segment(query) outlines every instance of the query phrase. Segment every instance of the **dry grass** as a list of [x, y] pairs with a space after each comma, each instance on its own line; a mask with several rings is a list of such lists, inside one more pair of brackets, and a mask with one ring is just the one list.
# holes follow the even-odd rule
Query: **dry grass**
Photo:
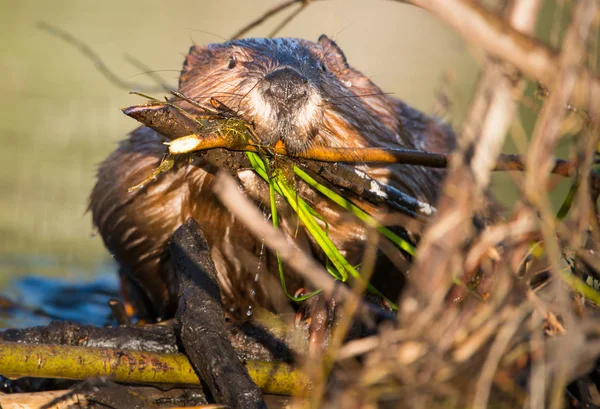
[[[311, 360], [312, 374], [328, 374], [333, 361], [335, 370], [326, 388], [325, 381], [318, 382], [308, 397], [313, 407], [369, 408], [373, 407], [448, 408], [520, 407], [553, 408], [599, 403], [597, 390], [586, 374], [595, 367], [600, 348], [597, 338], [600, 328], [597, 307], [599, 296], [585, 281], [598, 275], [597, 251], [600, 237], [596, 201], [598, 190], [593, 168], [598, 141], [598, 114], [600, 110], [600, 81], [593, 70], [597, 50], [590, 50], [589, 39], [598, 33], [598, 3], [594, 0], [565, 2], [572, 15], [565, 29], [558, 52], [533, 38], [532, 34], [540, 11], [540, 1], [516, 0], [503, 9], [489, 10], [467, 0], [408, 0], [439, 17], [488, 54], [467, 118], [460, 131], [459, 150], [452, 158], [439, 209], [422, 236], [408, 288], [400, 300], [397, 324], [382, 328], [379, 335], [341, 345], [342, 334], [334, 334], [333, 346], [322, 359], [321, 366]], [[526, 154], [526, 170], [520, 188], [521, 199], [509, 215], [490, 218], [482, 229], [473, 225], [493, 205], [487, 192], [491, 173], [512, 126], [519, 123], [518, 110], [527, 102], [524, 93], [528, 80], [543, 84], [542, 103]], [[553, 211], [548, 197], [553, 183], [550, 177], [558, 144], [566, 140], [570, 144], [572, 161], [577, 167], [572, 199], [566, 200], [559, 218]], [[347, 313], [357, 306], [351, 302], [346, 303]]]

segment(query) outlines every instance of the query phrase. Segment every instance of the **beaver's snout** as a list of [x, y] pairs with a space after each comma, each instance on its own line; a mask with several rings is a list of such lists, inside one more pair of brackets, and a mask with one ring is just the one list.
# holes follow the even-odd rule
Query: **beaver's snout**
[[273, 99], [276, 103], [282, 107], [290, 107], [290, 105], [296, 105], [305, 101], [308, 99], [308, 79], [296, 70], [290, 67], [283, 67], [275, 70], [265, 76], [260, 86], [261, 90], [266, 97]]
[[320, 104], [321, 100], [319, 91], [301, 71], [290, 65], [284, 65], [275, 69], [264, 76], [257, 87], [257, 92], [249, 92], [247, 115], [262, 143], [270, 146], [279, 141], [284, 142], [289, 153], [296, 153], [305, 150], [307, 145], [317, 133], [323, 112]]

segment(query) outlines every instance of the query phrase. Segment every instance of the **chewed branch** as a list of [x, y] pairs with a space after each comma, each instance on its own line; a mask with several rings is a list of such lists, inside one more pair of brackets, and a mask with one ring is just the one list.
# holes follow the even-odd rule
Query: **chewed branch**
[[[218, 102], [214, 103], [220, 111], [211, 111], [203, 106], [206, 115], [199, 120], [183, 109], [167, 101], [162, 101], [152, 98], [149, 105], [138, 105], [126, 108], [122, 111], [127, 115], [156, 130], [171, 140], [168, 144], [170, 154], [177, 155], [219, 148], [235, 151], [256, 152], [331, 163], [394, 163], [439, 168], [444, 168], [448, 166], [450, 154], [395, 148], [344, 148], [320, 146], [309, 147], [304, 151], [293, 154], [288, 153], [284, 144], [280, 142], [269, 147], [256, 143], [257, 138], [252, 136], [252, 127], [239, 117], [233, 119], [231, 111]], [[524, 159], [521, 155], [509, 154], [501, 154], [493, 171], [526, 171]], [[572, 176], [578, 164], [559, 159], [555, 163], [552, 173], [565, 177]], [[183, 125], [190, 122], [192, 126]], [[223, 110], [228, 115], [222, 115]]]

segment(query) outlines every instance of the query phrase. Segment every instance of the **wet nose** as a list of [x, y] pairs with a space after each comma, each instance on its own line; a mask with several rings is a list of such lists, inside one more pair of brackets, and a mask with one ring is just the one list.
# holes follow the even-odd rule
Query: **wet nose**
[[261, 85], [263, 92], [267, 95], [283, 103], [294, 103], [306, 98], [308, 94], [307, 91], [308, 80], [303, 75], [293, 68], [286, 67], [276, 69], [276, 70], [266, 75]]

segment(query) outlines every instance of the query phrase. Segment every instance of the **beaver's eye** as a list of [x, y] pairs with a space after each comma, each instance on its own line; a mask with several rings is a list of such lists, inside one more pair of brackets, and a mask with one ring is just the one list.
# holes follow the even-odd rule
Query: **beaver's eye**
[[229, 58], [228, 69], [233, 69], [236, 65], [237, 62], [236, 61], [234, 57], [231, 57]]

